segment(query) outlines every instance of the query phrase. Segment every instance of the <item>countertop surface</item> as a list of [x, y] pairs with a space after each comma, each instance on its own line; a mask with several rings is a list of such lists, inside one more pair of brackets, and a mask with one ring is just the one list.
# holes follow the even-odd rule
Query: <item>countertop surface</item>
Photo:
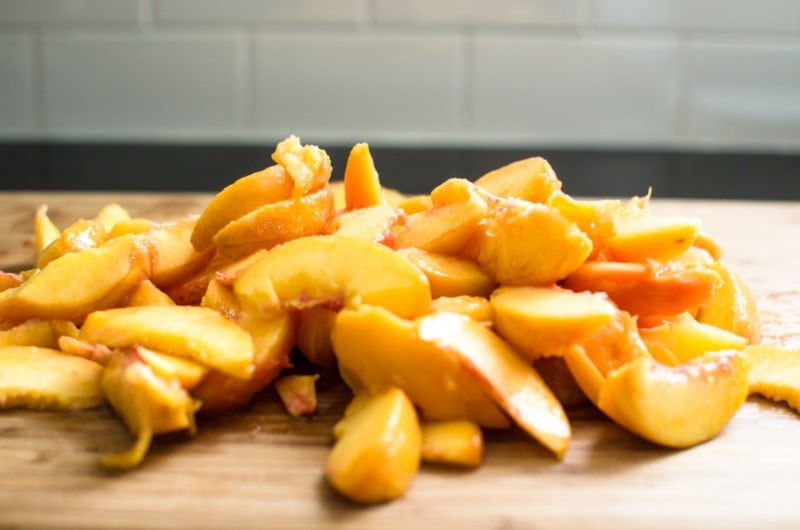
[[[665, 450], [632, 436], [588, 406], [570, 412], [575, 437], [562, 463], [518, 430], [488, 433], [484, 465], [473, 471], [456, 471], [424, 465], [404, 499], [371, 508], [356, 507], [335, 495], [323, 481], [322, 470], [331, 442], [331, 429], [349, 399], [346, 389], [333, 378], [320, 384], [318, 413], [312, 420], [287, 417], [272, 390], [262, 394], [243, 412], [200, 422], [196, 437], [170, 436], [158, 439], [141, 468], [127, 473], [106, 473], [96, 463], [100, 454], [126, 448], [133, 441], [109, 408], [73, 413], [6, 411], [0, 413], [0, 527], [5, 528], [352, 528], [704, 528], [799, 528], [800, 516], [797, 488], [800, 472], [800, 417], [783, 405], [752, 397], [717, 439], [685, 451]], [[765, 341], [800, 347], [800, 202], [654, 201], [655, 213], [697, 216], [726, 249], [725, 257], [754, 289], [761, 307]], [[194, 194], [13, 193], [0, 194], [0, 269], [7, 270], [30, 264], [33, 213], [37, 205], [48, 202], [53, 219], [62, 227], [78, 217], [92, 216], [104, 204], [116, 200], [136, 215], [166, 220], [201, 211], [210, 195]]]

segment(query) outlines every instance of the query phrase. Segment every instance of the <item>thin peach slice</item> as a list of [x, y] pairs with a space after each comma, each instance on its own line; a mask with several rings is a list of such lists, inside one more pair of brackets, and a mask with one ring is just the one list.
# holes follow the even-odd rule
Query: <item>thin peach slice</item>
[[141, 237], [150, 245], [154, 252], [152, 272], [149, 279], [160, 288], [167, 288], [179, 282], [201, 270], [211, 259], [213, 255], [213, 249], [208, 249], [202, 252], [198, 252], [191, 243], [190, 239], [198, 218], [193, 216], [176, 222], [161, 224], [144, 233]]
[[334, 212], [333, 195], [328, 189], [320, 190], [292, 199], [267, 204], [228, 224], [214, 236], [213, 241], [220, 253], [234, 259], [239, 259], [247, 256], [260, 249], [270, 249], [279, 244], [294, 239], [323, 232], [328, 222], [333, 218]]
[[383, 204], [380, 181], [367, 143], [358, 143], [352, 148], [347, 161], [344, 174], [345, 200], [347, 209], [350, 210]]
[[149, 280], [144, 280], [131, 292], [125, 304], [126, 307], [158, 305], [175, 305], [175, 302], [163, 291], [156, 286]]
[[658, 315], [665, 316], [674, 315], [695, 309], [707, 301], [712, 294], [719, 279], [718, 274], [706, 267], [700, 266], [691, 267], [676, 263], [661, 265], [650, 262], [646, 264], [614, 262], [587, 262], [567, 277], [563, 283], [564, 287], [577, 291], [605, 292], [622, 309], [641, 316]]
[[146, 348], [137, 346], [131, 349], [132, 354], [139, 358], [152, 369], [155, 374], [161, 378], [168, 381], [174, 380], [178, 382], [183, 389], [190, 390], [198, 385], [205, 375], [209, 372], [209, 368], [197, 362], [190, 359], [178, 357], [162, 353]]
[[460, 366], [467, 370], [518, 425], [553, 453], [558, 459], [562, 458], [568, 446], [571, 436], [570, 426], [561, 404], [531, 365], [523, 360], [509, 345], [491, 331], [471, 319], [451, 313], [440, 313], [422, 317], [418, 324], [420, 338], [427, 343], [433, 344], [455, 356]]
[[49, 217], [48, 212], [48, 206], [44, 204], [38, 207], [35, 214], [34, 223], [35, 238], [34, 245], [36, 260], [37, 262], [39, 257], [46, 247], [59, 238], [61, 232]]
[[297, 199], [307, 194], [315, 191], [323, 187], [328, 183], [332, 170], [330, 158], [325, 151], [314, 145], [302, 145], [298, 137], [291, 135], [279, 143], [272, 155], [272, 160], [283, 167], [294, 182], [294, 187], [292, 193], [292, 198]]
[[678, 257], [694, 243], [700, 228], [700, 221], [696, 219], [676, 217], [662, 217], [647, 215], [619, 215], [616, 220], [615, 233], [608, 241], [611, 254], [616, 261], [631, 262], [644, 262], [649, 259], [661, 261], [669, 261]]
[[516, 198], [541, 203], [547, 202], [548, 198], [561, 188], [561, 182], [556, 175], [553, 169], [546, 159], [539, 157], [533, 157], [526, 159], [520, 160], [489, 172], [478, 179], [475, 183], [496, 196], [507, 198]]
[[434, 253], [415, 248], [405, 248], [397, 251], [401, 255], [407, 259], [420, 269], [428, 279], [431, 289], [431, 293], [434, 298], [443, 297], [451, 297], [464, 295], [471, 296], [488, 296], [497, 285], [474, 261], [465, 258]]
[[234, 281], [234, 289], [245, 310], [257, 314], [289, 308], [301, 309], [315, 305], [325, 305], [353, 307], [363, 303], [382, 306], [403, 317], [414, 317], [428, 311], [431, 299], [428, 281], [416, 267], [390, 249], [377, 243], [348, 237], [311, 236], [287, 242], [275, 248], [257, 260]]
[[530, 360], [553, 355], [560, 355], [568, 347], [589, 337], [613, 319], [617, 311], [616, 307], [602, 294], [579, 293], [556, 287], [501, 287], [492, 294], [491, 301], [494, 317], [494, 326], [497, 332], [514, 346], [522, 354]]
[[448, 421], [422, 422], [422, 458], [423, 462], [471, 468], [479, 466], [482, 460], [484, 445], [483, 436], [480, 426], [468, 420], [452, 420]]
[[294, 374], [283, 377], [279, 379], [275, 382], [275, 388], [288, 413], [293, 417], [310, 416], [316, 412], [317, 402], [315, 382], [319, 378], [319, 374], [309, 375]]
[[332, 341], [342, 377], [355, 392], [363, 390], [377, 392], [389, 386], [398, 386], [404, 391], [427, 419], [469, 419], [483, 426], [502, 429], [510, 423], [474, 375], [459, 363], [459, 357], [450, 349], [421, 337], [418, 323], [397, 317], [381, 307], [363, 305], [355, 310], [342, 310], [338, 315], [332, 334]]
[[0, 347], [9, 346], [37, 346], [45, 348], [57, 348], [59, 338], [65, 335], [73, 337], [77, 337], [78, 333], [78, 329], [72, 322], [61, 320], [46, 320], [32, 319], [8, 329], [0, 331]]
[[485, 325], [491, 325], [493, 320], [493, 310], [489, 300], [483, 297], [462, 295], [453, 297], [441, 297], [433, 299], [431, 303], [431, 312], [445, 312], [454, 313], [466, 316]]
[[637, 435], [661, 445], [678, 448], [689, 447], [711, 439], [721, 431], [746, 399], [748, 392], [748, 363], [740, 351], [718, 351], [675, 367], [665, 366], [650, 358], [640, 357], [609, 373], [597, 399], [597, 406], [615, 421]]
[[0, 346], [0, 409], [20, 407], [35, 409], [84, 409], [99, 406], [104, 400], [100, 385], [103, 366], [83, 358], [64, 354], [56, 350], [31, 346]]
[[99, 247], [107, 240], [107, 233], [101, 224], [97, 221], [81, 219], [66, 228], [63, 232], [38, 254], [36, 264], [37, 268], [42, 268], [52, 261], [68, 253], [78, 252], [85, 249]]
[[758, 394], [775, 401], [785, 401], [792, 408], [800, 414], [800, 350], [768, 344], [746, 346], [743, 352], [752, 365], [748, 376], [750, 392]]
[[0, 292], [0, 320], [19, 322], [32, 318], [51, 318], [81, 322], [89, 312], [118, 305], [143, 280], [149, 275], [151, 264], [150, 249], [132, 236], [125, 236], [111, 241], [100, 247], [67, 254], [51, 262], [43, 269], [18, 287]]
[[422, 437], [418, 419], [413, 404], [399, 388], [392, 387], [374, 395], [362, 394], [356, 397], [335, 430], [338, 434], [338, 440], [329, 454], [325, 467], [325, 476], [334, 489], [352, 501], [363, 503], [375, 503], [387, 501], [403, 495], [418, 471], [421, 457]]
[[360, 208], [350, 211], [340, 213], [331, 219], [326, 227], [325, 232], [333, 235], [357, 238], [391, 245], [394, 235], [394, 229], [397, 225], [405, 220], [405, 216], [400, 210], [388, 205], [378, 205]]
[[747, 344], [746, 339], [735, 334], [717, 327], [697, 322], [690, 314], [683, 314], [658, 326], [640, 329], [639, 333], [647, 347], [651, 352], [655, 349], [666, 349], [674, 356], [676, 365], [683, 363], [712, 351], [732, 349], [736, 350], [741, 349]]
[[227, 224], [266, 204], [289, 199], [294, 188], [294, 182], [281, 165], [274, 165], [240, 178], [216, 194], [203, 211], [196, 224], [191, 236], [191, 242], [198, 251], [203, 251], [211, 246], [214, 235]]
[[147, 306], [143, 307], [122, 308], [93, 312], [88, 316], [81, 329], [79, 339], [118, 348], [138, 345], [164, 353], [193, 359], [203, 364], [240, 378], [250, 378], [253, 371], [253, 341], [247, 332], [212, 309], [186, 306]]
[[94, 219], [102, 225], [106, 232], [110, 233], [118, 223], [131, 220], [130, 213], [122, 206], [116, 203], [110, 203], [102, 207]]
[[759, 342], [761, 338], [761, 321], [755, 298], [747, 283], [737, 272], [724, 262], [718, 261], [711, 266], [712, 270], [718, 274], [722, 282], [709, 298], [704, 301], [697, 314], [697, 320], [703, 323], [713, 325], [736, 334], [746, 339], [749, 343], [754, 344]]
[[164, 290], [178, 305], [196, 305], [201, 301], [208, 288], [209, 284], [212, 280], [217, 279], [227, 284], [232, 283], [234, 279], [265, 253], [267, 251], [262, 249], [246, 257], [239, 260], [232, 259], [219, 253], [215, 253], [211, 260], [199, 271], [190, 277]]

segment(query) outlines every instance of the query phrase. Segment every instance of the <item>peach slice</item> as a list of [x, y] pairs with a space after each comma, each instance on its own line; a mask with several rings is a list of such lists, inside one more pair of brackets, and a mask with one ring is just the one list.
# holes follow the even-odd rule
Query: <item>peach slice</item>
[[306, 195], [265, 205], [230, 223], [223, 228], [214, 236], [213, 241], [220, 253], [234, 259], [240, 259], [260, 249], [270, 249], [279, 244], [290, 240], [310, 235], [322, 233], [334, 214], [333, 196], [329, 190], [322, 189]]
[[149, 249], [133, 236], [126, 236], [110, 241], [101, 247], [67, 254], [49, 263], [45, 268], [18, 287], [0, 292], [0, 320], [19, 322], [32, 318], [54, 318], [79, 322], [92, 311], [118, 305], [144, 279], [149, 275], [151, 258]]
[[675, 262], [661, 266], [650, 261], [646, 264], [614, 262], [587, 262], [565, 279], [563, 286], [576, 291], [605, 292], [622, 309], [641, 316], [655, 315], [668, 316], [693, 310], [702, 305], [712, 294], [720, 277], [707, 267], [699, 266], [691, 267]]
[[202, 269], [192, 276], [167, 289], [166, 293], [179, 305], [196, 305], [201, 301], [208, 288], [210, 282], [214, 279], [219, 279], [229, 284], [240, 274], [259, 258], [267, 252], [263, 249], [239, 260], [234, 260], [217, 252], [208, 263]]
[[384, 202], [381, 192], [381, 187], [378, 175], [367, 143], [358, 143], [352, 148], [347, 161], [344, 174], [345, 200], [347, 209], [349, 210], [379, 205]]
[[137, 442], [130, 450], [122, 453], [113, 453], [102, 455], [100, 462], [104, 467], [114, 469], [130, 469], [140, 464], [147, 452], [154, 434], [184, 430], [188, 430], [191, 435], [195, 433], [195, 425], [194, 414], [196, 406], [186, 391], [173, 381], [169, 382], [160, 378], [145, 364], [134, 356], [119, 353], [113, 356], [102, 377], [102, 388], [111, 405], [127, 426], [130, 432], [137, 437]]
[[68, 253], [78, 252], [85, 249], [98, 247], [104, 243], [107, 238], [107, 234], [101, 223], [91, 220], [86, 220], [82, 219], [77, 221], [64, 230], [62, 233], [37, 255], [36, 266], [42, 268], [52, 261]]
[[409, 215], [429, 210], [434, 207], [429, 195], [420, 194], [406, 197], [402, 200], [400, 200], [392, 205], [401, 210], [406, 214]]
[[131, 217], [128, 211], [120, 205], [115, 203], [111, 203], [104, 206], [95, 217], [94, 221], [98, 222], [104, 229], [109, 234], [118, 223], [131, 220]]
[[675, 367], [664, 366], [649, 358], [640, 357], [609, 373], [597, 399], [597, 406], [616, 422], [641, 437], [664, 446], [678, 448], [689, 447], [711, 439], [721, 431], [746, 399], [748, 392], [748, 362], [738, 351], [718, 351]]
[[137, 235], [142, 234], [158, 226], [158, 223], [148, 219], [140, 218], [132, 218], [134, 219], [122, 220], [115, 224], [113, 228], [108, 233], [108, 239], [112, 239], [128, 235]]
[[404, 216], [401, 211], [387, 205], [379, 205], [365, 207], [351, 211], [338, 214], [329, 221], [326, 227], [325, 232], [333, 235], [351, 237], [388, 244], [393, 240], [393, 230], [400, 223], [404, 221]]
[[430, 289], [426, 278], [416, 267], [390, 249], [377, 243], [348, 237], [309, 236], [284, 243], [261, 257], [234, 281], [234, 289], [245, 310], [255, 314], [272, 312], [287, 308], [304, 308], [322, 304], [352, 307], [362, 303], [382, 306], [403, 317], [413, 317], [426, 312], [430, 306]]
[[401, 255], [407, 259], [420, 269], [428, 279], [433, 297], [451, 297], [464, 295], [473, 296], [488, 296], [497, 285], [474, 261], [464, 258], [433, 253], [416, 248], [404, 248], [397, 251]]
[[20, 407], [36, 409], [84, 409], [98, 406], [105, 400], [99, 384], [103, 369], [99, 364], [82, 358], [64, 354], [56, 350], [31, 346], [0, 346], [0, 409]]
[[216, 194], [206, 207], [197, 221], [191, 236], [191, 242], [198, 251], [202, 251], [211, 246], [214, 235], [227, 224], [249, 213], [266, 204], [289, 199], [294, 188], [294, 182], [281, 165], [274, 165], [240, 178]]
[[471, 319], [451, 313], [438, 313], [420, 318], [418, 325], [419, 338], [455, 356], [459, 365], [468, 371], [518, 425], [553, 453], [559, 460], [563, 457], [571, 437], [570, 425], [560, 403], [530, 364], [523, 361], [509, 345], [491, 331]]
[[332, 341], [343, 379], [356, 392], [363, 390], [377, 392], [389, 386], [397, 386], [403, 390], [427, 419], [469, 419], [483, 426], [502, 429], [509, 425], [508, 420], [493, 401], [477, 378], [459, 362], [459, 356], [450, 348], [422, 338], [418, 323], [400, 318], [380, 307], [363, 305], [355, 310], [342, 310], [338, 315], [332, 334]]
[[608, 199], [600, 200], [578, 200], [558, 190], [550, 198], [547, 204], [556, 209], [568, 220], [575, 223], [581, 231], [585, 233], [592, 241], [593, 247], [591, 258], [597, 257], [606, 252], [607, 242], [609, 238], [613, 237], [616, 231], [615, 220], [621, 207], [621, 201]]
[[292, 198], [297, 199], [309, 193], [317, 190], [325, 186], [329, 180], [332, 170], [330, 159], [325, 151], [314, 145], [301, 145], [299, 137], [291, 135], [278, 144], [272, 156], [273, 161], [283, 166], [294, 182], [294, 187], [292, 193]]
[[212, 309], [186, 306], [145, 306], [92, 312], [86, 319], [81, 329], [79, 338], [87, 342], [98, 343], [117, 348], [139, 345], [164, 353], [193, 359], [203, 364], [234, 376], [246, 379], [252, 376], [253, 368], [253, 341], [247, 332]]
[[149, 280], [144, 280], [132, 291], [125, 305], [128, 307], [157, 305], [164, 306], [175, 305], [175, 303], [166, 293], [162, 291]]
[[44, 204], [38, 207], [35, 214], [34, 223], [35, 240], [34, 245], [36, 260], [37, 262], [39, 257], [46, 247], [59, 238], [61, 232], [48, 216], [48, 206]]
[[432, 209], [409, 215], [407, 223], [396, 230], [395, 249], [412, 247], [442, 254], [451, 255], [459, 253], [474, 234], [489, 208], [476, 186], [463, 179], [450, 179], [432, 191], [431, 196], [433, 203]]
[[25, 280], [21, 274], [17, 273], [12, 273], [8, 272], [0, 271], [0, 292], [20, 286]]
[[213, 255], [213, 250], [209, 249], [199, 253], [191, 243], [190, 238], [197, 221], [197, 217], [190, 217], [177, 222], [158, 225], [142, 235], [154, 250], [153, 267], [150, 279], [155, 285], [161, 288], [167, 288], [194, 274], [204, 267], [211, 259]]
[[550, 164], [542, 157], [533, 157], [526, 159], [520, 160], [489, 172], [478, 179], [475, 183], [496, 196], [507, 198], [516, 198], [539, 203], [544, 203], [551, 196], [561, 188], [561, 183]]
[[205, 375], [209, 372], [209, 368], [199, 363], [189, 359], [172, 356], [158, 352], [139, 346], [132, 348], [132, 353], [140, 358], [160, 378], [168, 381], [172, 380], [176, 380], [183, 389], [190, 390], [198, 385]]
[[431, 308], [432, 312], [445, 312], [454, 313], [466, 316], [476, 321], [486, 325], [491, 325], [493, 318], [493, 312], [491, 304], [486, 298], [475, 296], [462, 295], [453, 297], [443, 297], [435, 298], [431, 303]]
[[448, 421], [422, 422], [422, 450], [421, 454], [423, 462], [458, 466], [471, 468], [479, 466], [482, 460], [484, 445], [482, 431], [478, 425], [468, 420], [452, 420]]
[[745, 339], [735, 334], [710, 325], [699, 323], [690, 314], [683, 314], [658, 326], [640, 329], [639, 333], [648, 349], [652, 352], [656, 349], [667, 349], [674, 358], [674, 362], [669, 364], [680, 364], [701, 356], [711, 351], [733, 349], [741, 349], [748, 343]]
[[101, 365], [106, 366], [113, 355], [112, 350], [105, 345], [90, 343], [81, 340], [68, 335], [63, 335], [58, 338], [58, 348], [65, 354], [80, 357], [92, 361]]
[[77, 338], [78, 330], [74, 323], [62, 320], [46, 320], [32, 319], [6, 330], [0, 331], [0, 347], [11, 346], [37, 346], [45, 348], [57, 348], [59, 337], [65, 335]]
[[619, 215], [616, 220], [616, 232], [608, 241], [611, 254], [616, 261], [631, 262], [644, 262], [649, 259], [654, 259], [660, 261], [669, 261], [678, 257], [687, 249], [693, 245], [700, 228], [700, 221], [696, 219], [675, 217], [661, 217], [646, 215]]
[[617, 311], [616, 307], [602, 294], [579, 293], [555, 287], [501, 287], [492, 294], [491, 301], [494, 317], [494, 326], [497, 332], [508, 341], [522, 354], [530, 360], [553, 355], [560, 355], [568, 347], [589, 337], [613, 319]]
[[275, 388], [288, 413], [293, 417], [308, 416], [312, 415], [316, 412], [317, 402], [315, 384], [320, 375], [316, 374], [314, 375], [291, 375], [278, 379], [275, 383]]
[[406, 491], [419, 468], [421, 455], [422, 437], [417, 415], [412, 403], [400, 389], [393, 387], [373, 395], [362, 394], [356, 397], [335, 429], [339, 437], [328, 457], [325, 468], [325, 476], [334, 489], [349, 499], [361, 503], [377, 503], [400, 497]]
[[800, 350], [767, 344], [745, 346], [743, 353], [750, 362], [751, 366], [748, 377], [750, 393], [756, 393], [775, 401], [786, 401], [791, 408], [800, 413]]
[[297, 348], [302, 352], [309, 361], [320, 367], [328, 368], [335, 365], [336, 360], [331, 339], [331, 333], [336, 321], [337, 312], [322, 306], [316, 306], [300, 311], [296, 343]]
[[759, 342], [761, 338], [761, 322], [755, 298], [747, 283], [730, 267], [726, 263], [718, 261], [712, 265], [712, 270], [717, 273], [722, 280], [721, 284], [702, 305], [697, 314], [697, 320], [703, 323], [713, 325], [736, 334], [746, 339], [751, 344]]

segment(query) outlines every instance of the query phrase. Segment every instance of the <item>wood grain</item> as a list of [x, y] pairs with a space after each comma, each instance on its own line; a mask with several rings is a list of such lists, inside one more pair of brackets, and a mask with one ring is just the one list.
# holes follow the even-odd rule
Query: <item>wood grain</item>
[[[66, 414], [45, 412], [12, 411], [0, 413], [0, 528], [391, 528], [704, 528], [800, 528], [800, 510], [796, 490], [800, 466], [800, 417], [782, 406], [752, 397], [718, 439], [686, 451], [665, 450], [635, 438], [609, 422], [590, 407], [570, 411], [575, 437], [563, 462], [556, 462], [544, 449], [518, 431], [488, 433], [485, 464], [477, 470], [463, 473], [425, 465], [406, 498], [373, 508], [356, 507], [335, 496], [321, 477], [332, 427], [348, 398], [345, 388], [333, 377], [322, 379], [319, 414], [311, 420], [294, 420], [285, 415], [272, 390], [264, 392], [246, 412], [201, 422], [199, 434], [191, 440], [179, 435], [158, 440], [142, 468], [125, 474], [106, 473], [96, 466], [99, 454], [124, 448], [132, 441], [109, 409]], [[727, 249], [726, 258], [750, 282], [758, 296], [764, 321], [765, 340], [800, 347], [800, 203], [680, 201], [654, 201], [657, 213], [698, 216]], [[0, 270], [24, 266], [32, 260], [28, 245], [35, 206], [49, 202], [54, 220], [62, 227], [77, 217], [93, 215], [103, 204], [115, 200], [138, 215], [167, 220], [202, 209], [208, 195], [140, 195], [8, 193], [0, 197]]]

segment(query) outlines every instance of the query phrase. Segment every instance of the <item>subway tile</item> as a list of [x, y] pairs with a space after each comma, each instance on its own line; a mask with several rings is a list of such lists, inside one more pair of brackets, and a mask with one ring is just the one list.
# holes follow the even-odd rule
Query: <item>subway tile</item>
[[0, 23], [26, 24], [73, 23], [106, 23], [137, 22], [139, 18], [141, 0], [1, 0], [0, 5]]
[[587, 0], [495, 0], [490, 2], [481, 0], [373, 0], [373, 18], [379, 22], [426, 24], [507, 25], [553, 26], [574, 26], [585, 24], [588, 20], [590, 7]]
[[779, 144], [800, 145], [800, 45], [761, 44], [755, 45], [708, 43], [698, 43], [689, 47], [687, 54], [687, 120], [685, 133], [688, 137], [703, 140], [730, 140], [738, 144], [763, 146]]
[[357, 22], [362, 19], [365, 0], [326, 0], [322, 1], [308, 0], [192, 0], [156, 0], [156, 20], [162, 22], [242, 23], [251, 24], [322, 22], [338, 23]]
[[194, 34], [100, 35], [53, 35], [45, 37], [43, 45], [46, 120], [49, 132], [60, 134], [113, 133], [149, 133], [155, 135], [174, 132], [176, 141], [183, 131], [205, 132], [234, 130], [243, 127], [247, 76], [245, 70], [243, 40], [233, 35]]
[[473, 132], [478, 140], [495, 137], [560, 142], [614, 143], [618, 142], [649, 143], [669, 140], [675, 129], [677, 52], [675, 44], [670, 41], [653, 40], [596, 38], [573, 39], [567, 38], [482, 37], [475, 40], [471, 85], [472, 89]]
[[796, 0], [770, 0], [766, 2], [754, 2], [750, 0], [597, 0], [596, 15], [598, 25], [604, 27], [626, 27], [652, 29], [709, 30], [751, 32], [789, 32], [797, 29], [800, 18], [800, 3]]
[[34, 54], [34, 42], [32, 37], [21, 35], [0, 35], [0, 131], [4, 136], [17, 134], [26, 135], [36, 131], [37, 102], [36, 73]]
[[255, 51], [256, 117], [259, 128], [281, 134], [292, 132], [329, 135], [336, 133], [348, 138], [358, 137], [367, 138], [372, 134], [394, 137], [418, 133], [426, 135], [452, 131], [456, 124], [459, 103], [457, 85], [458, 44], [454, 38], [423, 36], [353, 36], [309, 35], [262, 35], [257, 39]]

